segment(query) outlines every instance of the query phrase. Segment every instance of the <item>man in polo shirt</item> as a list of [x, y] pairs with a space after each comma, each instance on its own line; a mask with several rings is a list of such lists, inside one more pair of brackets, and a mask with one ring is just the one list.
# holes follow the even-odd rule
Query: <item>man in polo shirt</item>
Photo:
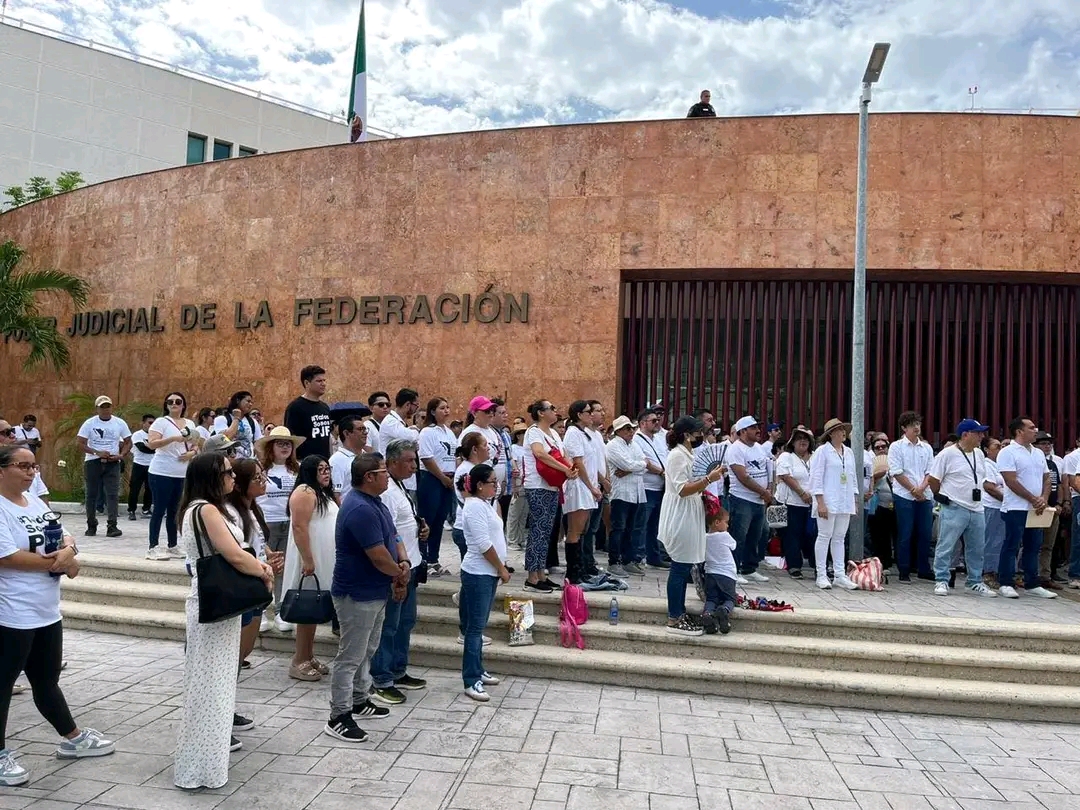
[[766, 507], [774, 501], [769, 487], [771, 478], [771, 460], [757, 440], [759, 435], [759, 425], [754, 417], [748, 415], [739, 419], [733, 427], [737, 438], [726, 454], [730, 485], [730, 512], [729, 531], [736, 542], [735, 558], [740, 576], [748, 581], [767, 582], [769, 577], [757, 572], [757, 567], [764, 558], [765, 519]]
[[938, 537], [934, 563], [936, 595], [948, 595], [951, 563], [957, 543], [963, 537], [968, 592], [976, 596], [993, 597], [998, 595], [982, 582], [985, 544], [985, 520], [982, 500], [983, 486], [986, 480], [985, 456], [979, 447], [983, 436], [989, 428], [973, 419], [964, 419], [957, 426], [958, 442], [942, 451], [934, 460], [929, 471], [929, 486], [941, 506]]
[[390, 711], [371, 702], [371, 661], [379, 647], [386, 605], [393, 584], [398, 590], [407, 587], [411, 571], [408, 553], [399, 539], [393, 518], [381, 498], [388, 485], [388, 471], [380, 454], [363, 454], [354, 459], [351, 469], [351, 489], [344, 498], [336, 523], [336, 557], [332, 588], [333, 602], [340, 625], [339, 649], [332, 668], [330, 718], [323, 732], [346, 742], [364, 742], [368, 736], [356, 723], [354, 717], [385, 717]]
[[632, 540], [632, 548], [644, 548], [647, 565], [658, 568], [670, 568], [670, 563], [663, 559], [658, 538], [659, 513], [664, 491], [664, 474], [668, 453], [668, 448], [661, 432], [660, 422], [661, 418], [653, 408], [638, 415], [638, 428], [633, 440], [642, 451], [646, 464], [644, 482], [646, 501], [640, 505], [635, 516]]
[[1005, 537], [1000, 554], [998, 572], [1001, 597], [1018, 598], [1014, 583], [1017, 553], [1021, 552], [1026, 594], [1042, 598], [1055, 598], [1058, 594], [1039, 585], [1039, 560], [1043, 531], [1027, 525], [1031, 513], [1041, 516], [1049, 506], [1047, 501], [1051, 488], [1050, 473], [1043, 453], [1033, 446], [1038, 431], [1033, 421], [1026, 417], [1018, 417], [1008, 424], [1012, 442], [998, 454], [997, 465], [1005, 484], [1002, 514], [1005, 525]]
[[934, 456], [931, 446], [921, 438], [922, 417], [917, 412], [910, 411], [900, 414], [899, 425], [903, 435], [889, 446], [888, 457], [889, 473], [892, 477], [892, 486], [897, 525], [897, 564], [900, 582], [911, 582], [911, 543], [913, 535], [916, 541], [918, 578], [929, 580], [936, 578], [930, 569], [930, 546], [933, 518], [933, 502], [926, 492], [929, 486], [929, 472]]
[[380, 429], [382, 423], [391, 410], [392, 406], [390, 395], [384, 391], [375, 391], [368, 397], [368, 405], [371, 411], [371, 416], [366, 420], [369, 426], [369, 445], [374, 452], [381, 452]]
[[[413, 418], [419, 409], [419, 394], [415, 389], [403, 388], [397, 392], [395, 399], [395, 408], [391, 410], [382, 421], [379, 428], [379, 451], [385, 455], [385, 450], [389, 442], [394, 439], [417, 441], [418, 437], [418, 432], [412, 429]], [[407, 489], [412, 492], [416, 491], [416, 478], [415, 473], [404, 482]]]
[[340, 447], [329, 459], [331, 470], [332, 484], [336, 493], [340, 496], [344, 496], [351, 486], [351, 466], [354, 459], [364, 451], [368, 441], [368, 427], [361, 417], [349, 415], [342, 418], [338, 423]]

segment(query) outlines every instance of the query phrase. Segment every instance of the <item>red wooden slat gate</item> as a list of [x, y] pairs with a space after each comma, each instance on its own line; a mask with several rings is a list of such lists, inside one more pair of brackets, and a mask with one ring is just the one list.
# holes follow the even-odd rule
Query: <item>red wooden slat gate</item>
[[[833, 415], [850, 415], [851, 282], [836, 281], [694, 281], [623, 281], [620, 412], [634, 414], [648, 403], [662, 401], [672, 416], [700, 407], [710, 408], [725, 428], [745, 412], [766, 420], [819, 427]], [[873, 281], [868, 283], [866, 425], [896, 436], [898, 414], [911, 408], [925, 415], [924, 434], [940, 442], [962, 417], [975, 417], [991, 425], [994, 435], [1002, 435], [1010, 418], [1029, 414], [1040, 427], [1054, 434], [1059, 453], [1072, 446], [1080, 428], [1074, 378], [1077, 367], [1077, 314], [1080, 310], [1080, 287], [1040, 284]]]

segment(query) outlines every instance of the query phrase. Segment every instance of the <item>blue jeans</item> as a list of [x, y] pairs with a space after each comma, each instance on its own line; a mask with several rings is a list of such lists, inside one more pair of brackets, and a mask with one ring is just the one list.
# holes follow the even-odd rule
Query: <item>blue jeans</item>
[[635, 558], [633, 544], [633, 528], [636, 524], [638, 513], [642, 511], [641, 505], [620, 500], [611, 500], [610, 532], [608, 542], [608, 554], [609, 566], [642, 561], [643, 555]]
[[985, 538], [983, 574], [997, 574], [999, 558], [1005, 535], [1005, 524], [1000, 510], [987, 508], [984, 512], [985, 526]]
[[152, 512], [149, 528], [149, 548], [157, 548], [163, 518], [164, 518], [169, 549], [177, 546], [177, 514], [184, 487], [185, 478], [175, 478], [149, 473], [148, 478], [152, 496]]
[[1039, 569], [1039, 557], [1043, 536], [1043, 530], [1026, 528], [1028, 511], [1002, 511], [1005, 528], [1005, 537], [998, 563], [998, 579], [1002, 586], [1012, 586], [1014, 581], [1017, 553], [1021, 551], [1025, 588], [1034, 588], [1040, 586]]
[[411, 634], [416, 623], [417, 613], [417, 571], [412, 571], [405, 599], [401, 602], [395, 602], [392, 597], [387, 600], [379, 647], [371, 661], [370, 672], [375, 689], [392, 687], [395, 680], [404, 676], [407, 672]]
[[454, 502], [454, 495], [452, 490], [444, 486], [436, 476], [426, 471], [421, 470], [417, 474], [417, 514], [427, 522], [429, 530], [425, 559], [430, 565], [438, 562], [444, 526], [449, 518]]
[[930, 547], [933, 519], [933, 504], [931, 500], [917, 501], [896, 497], [894, 501], [897, 525], [897, 567], [901, 575], [910, 574], [911, 568], [911, 547], [912, 535], [915, 535], [917, 554], [917, 572], [921, 575], [931, 575], [930, 566]]
[[788, 521], [786, 528], [782, 529], [782, 544], [788, 570], [801, 570], [804, 559], [810, 567], [814, 568], [814, 544], [816, 537], [816, 521], [812, 524], [810, 520], [810, 506], [801, 506], [787, 505]]
[[453, 541], [459, 550], [462, 560], [467, 552], [467, 543], [463, 531], [455, 528], [451, 532]]
[[[663, 552], [658, 539], [658, 530], [660, 510], [663, 495], [661, 491], [646, 490], [647, 506], [644, 517], [643, 538], [642, 548], [646, 562], [652, 565], [656, 565], [663, 561]], [[635, 552], [638, 547], [635, 541]]]
[[706, 597], [703, 613], [714, 613], [717, 609], [721, 609], [730, 614], [734, 607], [736, 599], [736, 583], [732, 578], [722, 575], [705, 573], [703, 578]]
[[972, 511], [956, 504], [942, 505], [939, 520], [938, 538], [935, 555], [934, 568], [936, 582], [948, 582], [950, 578], [950, 568], [959, 540], [963, 536], [966, 567], [966, 585], [971, 586], [981, 582], [982, 578], [985, 546], [986, 526], [984, 513]]
[[1072, 517], [1070, 558], [1068, 572], [1069, 579], [1074, 580], [1080, 580], [1080, 496], [1073, 496], [1071, 500], [1072, 502]]
[[765, 506], [733, 496], [730, 499], [730, 513], [729, 530], [736, 543], [734, 558], [740, 574], [745, 575], [755, 572], [766, 551], [762, 546], [765, 521]]
[[667, 590], [668, 614], [670, 619], [677, 619], [686, 613], [685, 600], [686, 587], [692, 580], [692, 570], [695, 564], [672, 561], [670, 570], [668, 571]]
[[460, 574], [461, 586], [459, 600], [459, 617], [464, 637], [462, 664], [462, 678], [466, 688], [474, 685], [481, 677], [485, 671], [482, 658], [483, 644], [483, 631], [488, 623], [499, 580], [497, 576], [471, 574], [461, 570]]

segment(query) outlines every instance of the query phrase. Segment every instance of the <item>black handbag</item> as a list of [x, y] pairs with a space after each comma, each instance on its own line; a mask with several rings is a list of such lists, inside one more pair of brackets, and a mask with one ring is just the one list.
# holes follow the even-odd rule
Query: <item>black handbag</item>
[[331, 591], [322, 590], [317, 575], [311, 574], [315, 581], [315, 589], [304, 590], [303, 586], [306, 576], [302, 576], [297, 588], [287, 590], [283, 596], [279, 614], [282, 620], [291, 624], [310, 625], [324, 624], [332, 621], [334, 613]]
[[[199, 505], [193, 515], [192, 526], [199, 556], [195, 563], [199, 604], [199, 623], [204, 624], [214, 623], [239, 616], [247, 612], [263, 610], [272, 602], [272, 595], [262, 578], [241, 572], [211, 546], [211, 553], [207, 555], [203, 547], [206, 530], [201, 511], [204, 505]], [[244, 549], [253, 555], [255, 551]]]

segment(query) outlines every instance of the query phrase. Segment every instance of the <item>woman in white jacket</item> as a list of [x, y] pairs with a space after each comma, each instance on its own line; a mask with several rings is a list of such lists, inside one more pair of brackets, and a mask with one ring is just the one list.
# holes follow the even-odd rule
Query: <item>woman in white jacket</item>
[[815, 500], [818, 528], [817, 540], [815, 545], [816, 581], [819, 588], [828, 590], [832, 587], [826, 573], [827, 558], [831, 550], [835, 585], [852, 591], [858, 587], [845, 575], [845, 540], [851, 518], [856, 512], [857, 485], [856, 476], [864, 474], [861, 465], [857, 467], [852, 450], [844, 444], [852, 425], [835, 418], [828, 421], [820, 438], [820, 445], [811, 458], [810, 471], [810, 491]]

